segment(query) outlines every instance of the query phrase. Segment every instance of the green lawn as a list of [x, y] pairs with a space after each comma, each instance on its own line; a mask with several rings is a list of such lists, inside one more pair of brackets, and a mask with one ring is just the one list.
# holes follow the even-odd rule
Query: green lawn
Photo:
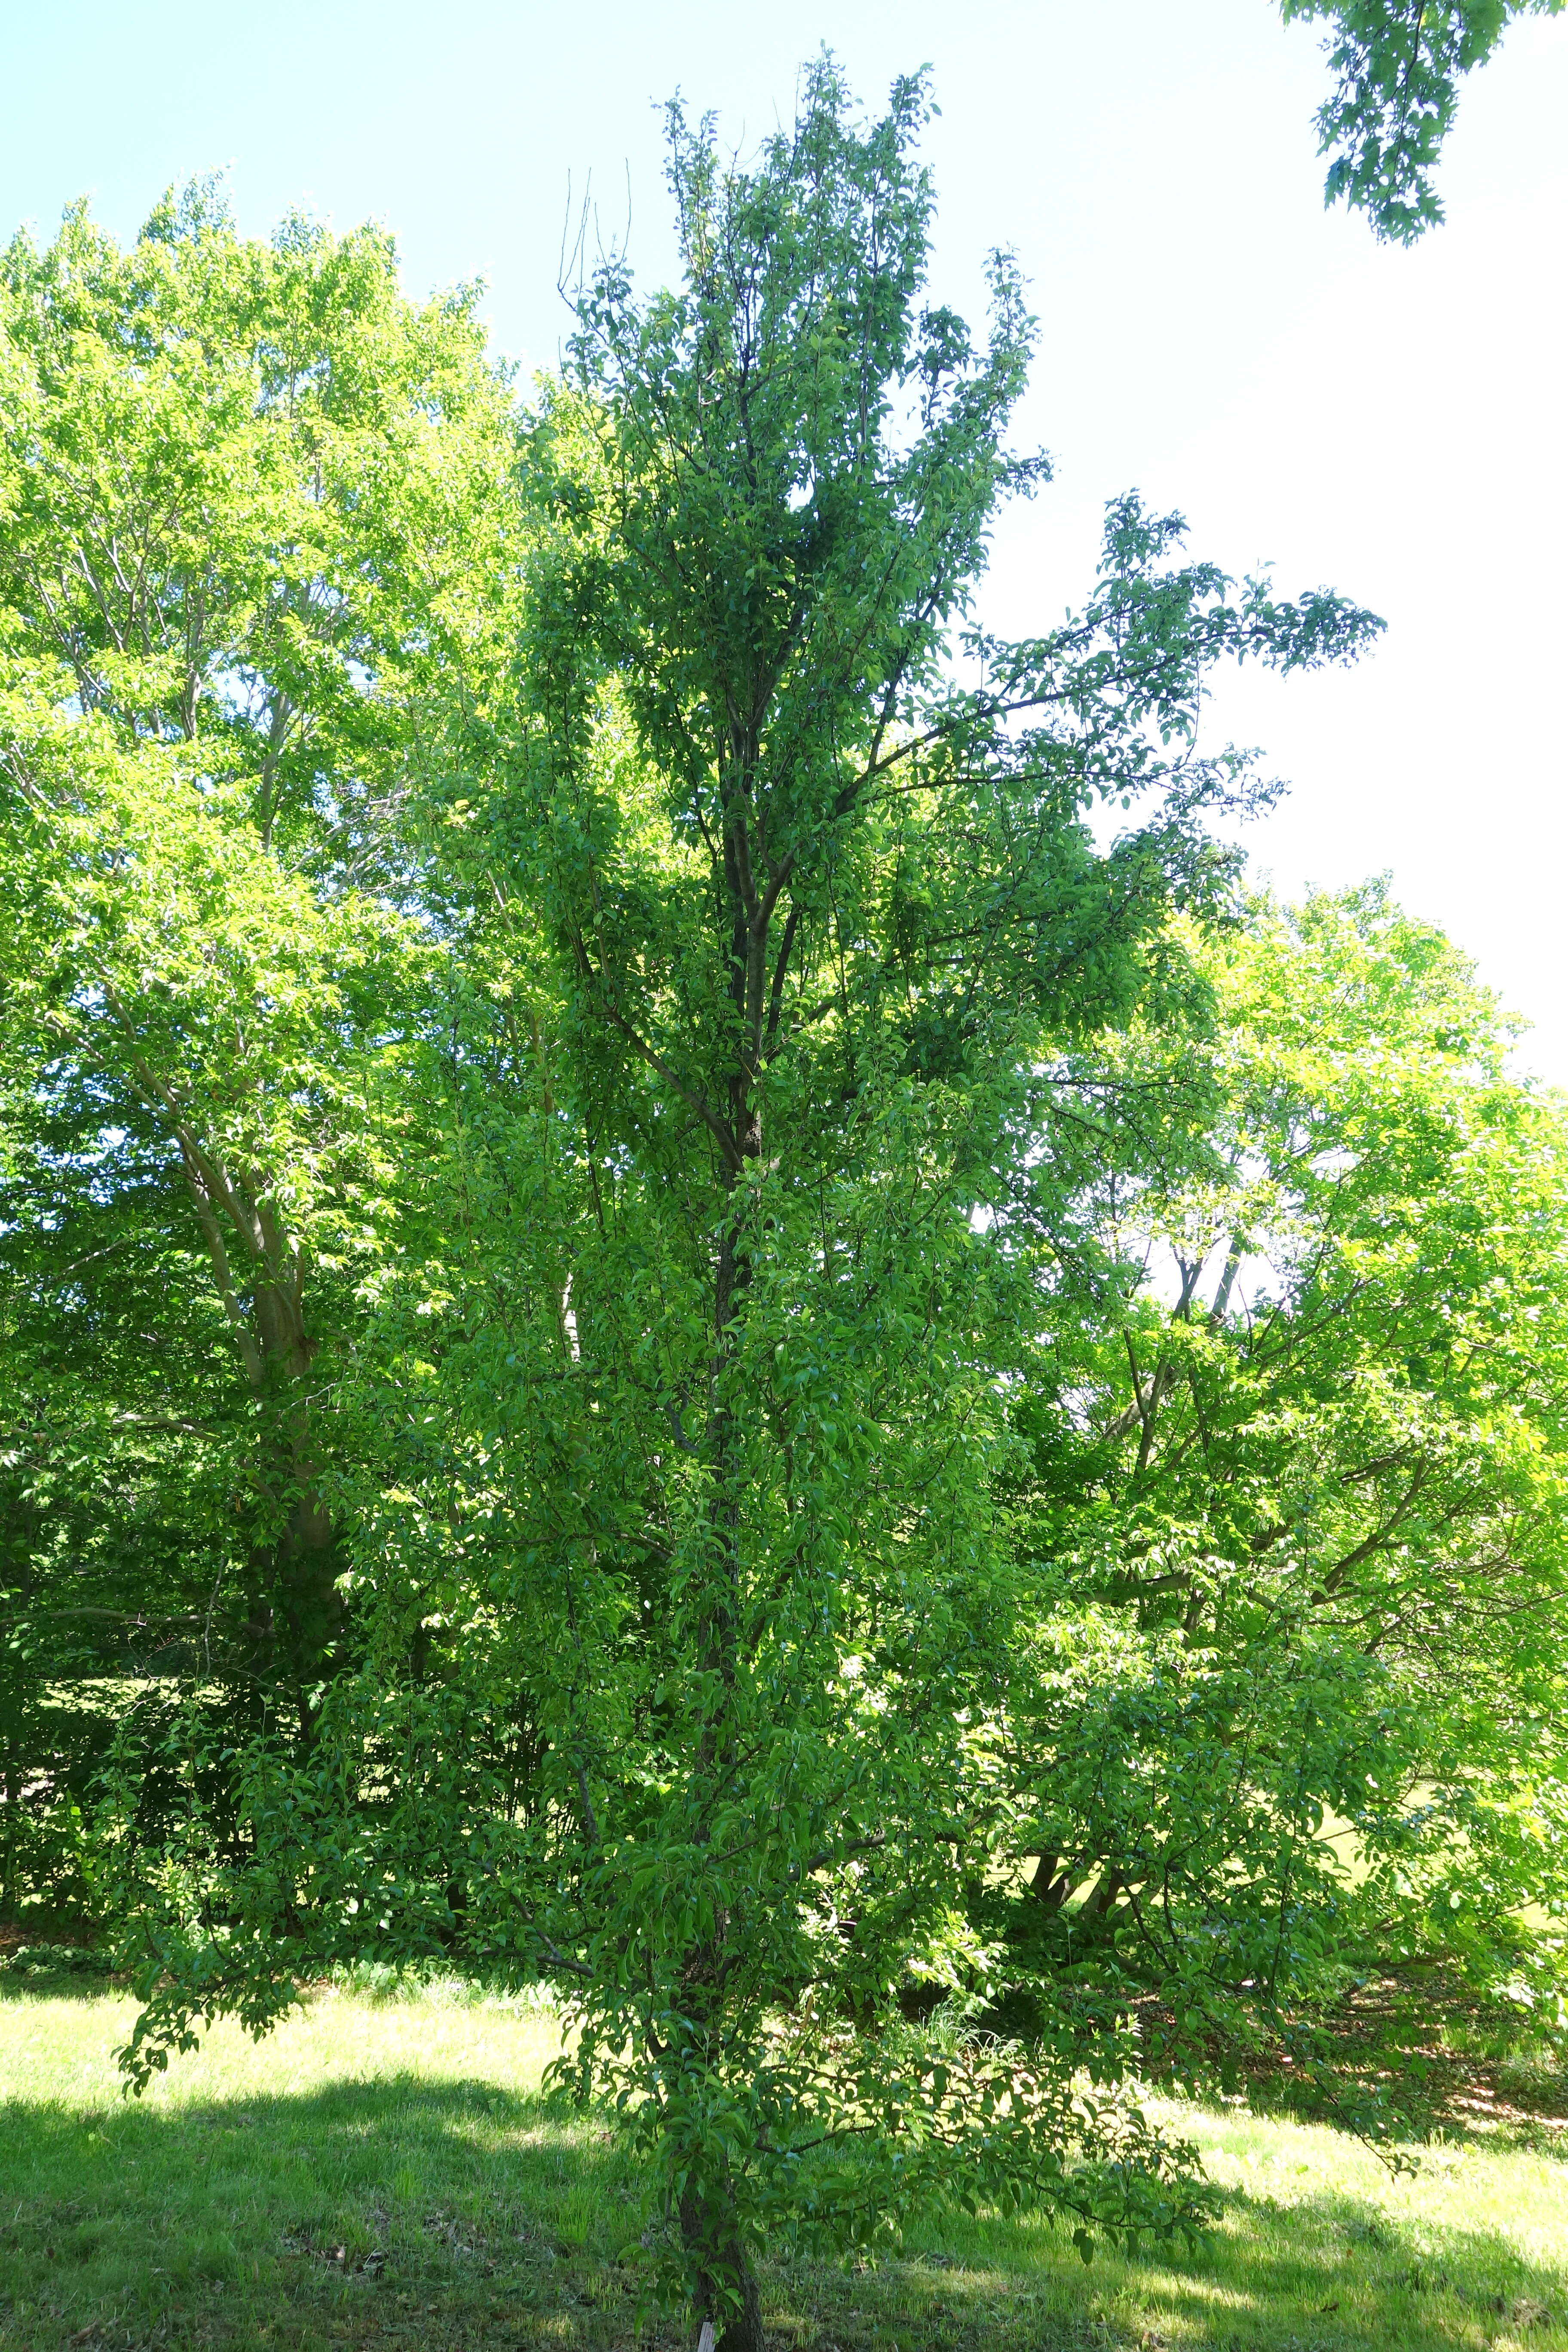
[[[119, 1995], [9, 1990], [0, 2003], [0, 2344], [6, 2347], [430, 2346], [443, 2352], [520, 2352], [522, 2346], [628, 2346], [638, 2339], [633, 2248], [646, 2220], [639, 2184], [603, 2130], [545, 2114], [536, 2088], [553, 2040], [546, 2016], [438, 1989], [409, 2001], [330, 1991], [259, 2048], [226, 2029], [136, 2103], [121, 2099], [111, 2059], [133, 2012]], [[1225, 2195], [1222, 2228], [1202, 2252], [1079, 2263], [1061, 2236], [1041, 2224], [941, 2223], [874, 2272], [781, 2264], [764, 2283], [769, 2326], [783, 2347], [995, 2347], [1201, 2346], [1279, 2347], [1501, 2346], [1568, 2352], [1568, 2149], [1456, 2143], [1424, 2147], [1416, 2177], [1393, 2179], [1357, 2144], [1322, 2126], [1189, 2109], [1181, 2116]], [[687, 2341], [682, 2332], [646, 2324], [643, 2343]]]

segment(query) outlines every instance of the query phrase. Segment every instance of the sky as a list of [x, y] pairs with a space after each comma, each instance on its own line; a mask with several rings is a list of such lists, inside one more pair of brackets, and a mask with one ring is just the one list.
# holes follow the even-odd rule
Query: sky
[[1561, 712], [1568, 675], [1568, 17], [1515, 26], [1492, 64], [1469, 80], [1439, 179], [1449, 221], [1410, 251], [1378, 247], [1360, 216], [1325, 212], [1310, 118], [1329, 82], [1316, 30], [1281, 27], [1273, 0], [996, 0], [982, 9], [916, 0], [806, 0], [763, 10], [751, 0], [602, 0], [576, 9], [529, 0], [74, 0], [69, 8], [0, 0], [0, 231], [26, 219], [46, 233], [77, 194], [126, 237], [172, 182], [225, 168], [241, 226], [260, 235], [301, 205], [343, 226], [374, 216], [395, 231], [411, 291], [481, 277], [495, 346], [530, 369], [553, 362], [567, 323], [557, 287], [564, 231], [584, 196], [605, 241], [626, 236], [640, 281], [658, 283], [672, 268], [657, 105], [678, 89], [742, 152], [792, 111], [799, 65], [827, 43], [869, 104], [901, 73], [929, 63], [941, 111], [927, 140], [941, 201], [934, 268], [937, 296], [977, 315], [989, 248], [1016, 252], [1040, 322], [1040, 353], [1016, 439], [1053, 453], [1054, 485], [998, 529], [981, 616], [1017, 635], [1047, 626], [1087, 592], [1105, 501], [1128, 487], [1189, 517], [1192, 551], [1238, 572], [1270, 564], [1280, 591], [1331, 584], [1385, 616], [1387, 635], [1355, 670], [1287, 681], [1251, 672], [1216, 685], [1209, 733], [1258, 746], [1289, 793], [1243, 835], [1254, 872], [1289, 896], [1388, 870], [1403, 903], [1458, 939], [1508, 1003], [1532, 1023], [1521, 1058], [1552, 1082], [1568, 1086], [1568, 757]]

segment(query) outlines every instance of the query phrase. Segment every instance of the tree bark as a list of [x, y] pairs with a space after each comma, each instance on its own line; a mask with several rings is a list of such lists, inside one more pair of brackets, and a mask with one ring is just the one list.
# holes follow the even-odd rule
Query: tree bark
[[1036, 1902], [1048, 1914], [1053, 1915], [1060, 1909], [1070, 1888], [1070, 1878], [1065, 1873], [1058, 1876], [1059, 1859], [1057, 1853], [1048, 1851], [1040, 1855], [1036, 1872], [1030, 1883], [1030, 1891]]
[[696, 2315], [700, 2323], [711, 2320], [718, 2331], [717, 2352], [764, 2352], [759, 2287], [737, 2227], [727, 2183], [716, 2195], [711, 2189], [705, 2197], [691, 2189], [681, 2200], [679, 2215], [683, 2243], [697, 2273]]
[[283, 1524], [275, 1542], [258, 1555], [256, 1565], [267, 1577], [279, 1617], [283, 1654], [294, 1689], [302, 1744], [309, 1746], [314, 1729], [310, 1691], [323, 1671], [344, 1615], [337, 1581], [342, 1565], [335, 1528], [320, 1495], [305, 1387], [314, 1349], [304, 1325], [300, 1271], [296, 1252], [293, 1277], [287, 1285], [261, 1280], [254, 1289], [255, 1323], [261, 1344], [264, 1375], [262, 1389], [272, 1426], [264, 1444], [270, 1457], [261, 1468], [263, 1496], [284, 1505]]

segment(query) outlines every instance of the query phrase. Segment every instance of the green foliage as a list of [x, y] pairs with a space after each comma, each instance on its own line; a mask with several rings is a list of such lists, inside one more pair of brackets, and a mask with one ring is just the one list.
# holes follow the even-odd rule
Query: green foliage
[[[1289, 914], [1260, 901], [1242, 932], [1194, 950], [1216, 992], [1213, 1034], [1187, 1043], [1188, 1084], [1212, 1088], [1213, 1109], [1191, 1139], [1152, 1158], [1142, 1106], [1166, 1081], [1169, 1040], [1142, 1024], [1074, 1079], [1094, 1089], [1105, 1170], [1075, 1240], [1095, 1246], [1107, 1311], [1098, 1328], [1050, 1319], [1018, 1418], [1037, 1463], [1019, 1490], [1021, 1535], [1040, 1581], [1037, 1630], [1025, 1648], [1017, 1733], [1034, 1883], [1009, 1902], [1009, 1932], [1104, 2000], [1114, 1984], [1144, 2005], [1150, 2057], [1201, 2069], [1215, 2042], [1234, 2057], [1258, 2028], [1285, 2034], [1311, 2061], [1310, 2018], [1353, 1980], [1448, 1954], [1492, 1990], [1562, 2022], [1568, 1790], [1563, 1771], [1563, 1622], [1565, 1136], [1561, 1106], [1506, 1075], [1507, 1028], [1455, 950], [1373, 887]], [[1013, 1213], [1022, 1239], [1042, 1216], [1027, 1187]]]
[[1409, 245], [1445, 216], [1432, 177], [1457, 110], [1459, 79], [1489, 58], [1512, 20], [1524, 16], [1561, 14], [1565, 0], [1280, 0], [1284, 20], [1330, 21], [1329, 53], [1336, 87], [1317, 117], [1321, 152], [1332, 158], [1326, 182], [1326, 202], [1342, 201], [1367, 213], [1379, 237]]
[[[584, 288], [567, 379], [546, 387], [525, 442], [534, 519], [513, 708], [436, 829], [441, 892], [461, 928], [447, 1020], [420, 1072], [436, 1158], [402, 1231], [426, 1238], [386, 1279], [361, 1410], [380, 1476], [360, 1507], [352, 1581], [371, 1647], [323, 1698], [310, 1754], [253, 1748], [238, 1866], [195, 1835], [142, 1856], [148, 2008], [130, 2060], [141, 2077], [216, 2007], [260, 2021], [289, 1990], [278, 1931], [297, 1919], [312, 1954], [426, 1949], [445, 1935], [550, 1973], [579, 2000], [571, 2080], [606, 2093], [655, 2158], [670, 2214], [673, 2282], [752, 2343], [759, 2246], [866, 2242], [935, 2196], [1036, 2203], [1113, 2232], [1190, 2223], [1203, 2209], [1182, 2158], [1112, 2089], [1127, 2053], [1115, 2032], [1017, 2046], [910, 2032], [903, 2009], [988, 1979], [966, 1893], [992, 1853], [1020, 1583], [1001, 1493], [1022, 1462], [1007, 1391], [1035, 1293], [997, 1213], [1035, 1152], [1055, 1056], [1184, 990], [1191, 961], [1170, 923], [1224, 906], [1234, 869], [1203, 824], [1254, 790], [1246, 759], [1194, 748], [1204, 676], [1222, 657], [1303, 667], [1351, 655], [1377, 624], [1324, 593], [1290, 604], [1179, 556], [1181, 523], [1118, 503], [1089, 606], [1047, 637], [1005, 646], [964, 621], [997, 500], [1043, 478], [1003, 441], [1030, 342], [1016, 271], [997, 257], [987, 341], [920, 304], [931, 194], [912, 151], [927, 102], [917, 81], [863, 129], [827, 63], [750, 174], [721, 168], [710, 127], [668, 126], [685, 283], [639, 306], [617, 258]], [[1137, 817], [1102, 846], [1092, 813], [1118, 803]]]
[[985, 336], [923, 301], [931, 209], [918, 79], [865, 123], [827, 59], [749, 171], [670, 110], [680, 285], [640, 300], [617, 255], [579, 288], [569, 362], [521, 414], [481, 355], [468, 299], [405, 304], [384, 239], [289, 224], [269, 248], [237, 240], [210, 189], [163, 208], [126, 254], [74, 212], [47, 254], [18, 241], [5, 259], [0, 457], [0, 1212], [5, 1903], [68, 1902], [112, 1925], [142, 2006], [124, 2061], [140, 2088], [224, 2014], [262, 2034], [322, 1969], [546, 1979], [574, 2004], [561, 2091], [602, 2101], [649, 2160], [654, 2279], [755, 2352], [762, 2252], [884, 2245], [932, 2210], [1042, 2210], [1092, 2242], [1198, 2228], [1211, 2200], [1129, 2084], [1285, 2054], [1330, 2096], [1327, 2011], [1367, 1970], [1430, 1958], [1554, 2017], [1562, 1885], [1563, 1119], [1505, 1071], [1506, 1030], [1452, 950], [1373, 890], [1291, 913], [1245, 899], [1210, 821], [1266, 797], [1248, 755], [1199, 740], [1207, 678], [1226, 659], [1294, 669], [1352, 657], [1382, 625], [1322, 589], [1291, 601], [1186, 555], [1182, 519], [1116, 500], [1084, 609], [1019, 644], [980, 630], [971, 609], [998, 507], [1047, 478], [1006, 441], [1033, 336], [1013, 262], [993, 257]]
[[125, 1701], [124, 1675], [200, 1673], [218, 1710], [249, 1720], [279, 1706], [308, 1738], [313, 1692], [345, 1639], [324, 1399], [360, 1318], [359, 1292], [391, 1241], [390, 1181], [406, 1118], [397, 1073], [424, 1003], [428, 933], [408, 912], [409, 850], [391, 822], [489, 622], [471, 567], [502, 561], [501, 503], [513, 453], [505, 389], [485, 364], [468, 296], [412, 307], [380, 231], [338, 238], [297, 219], [268, 247], [240, 240], [210, 188], [164, 205], [125, 252], [75, 206], [47, 250], [18, 236], [0, 262], [0, 1336], [5, 1370], [0, 1439], [0, 1725], [5, 1745], [3, 1906], [91, 1902], [76, 1865], [84, 1784]]

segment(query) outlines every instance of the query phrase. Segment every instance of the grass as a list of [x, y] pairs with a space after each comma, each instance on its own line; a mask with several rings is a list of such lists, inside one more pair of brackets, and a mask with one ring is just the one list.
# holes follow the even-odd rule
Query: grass
[[[353, 2347], [468, 2352], [688, 2343], [691, 2333], [638, 2316], [632, 2249], [647, 2220], [641, 2187], [608, 2135], [592, 2120], [563, 2124], [537, 2097], [553, 2037], [549, 2017], [441, 1986], [401, 2001], [331, 1990], [260, 2047], [226, 2028], [135, 2104], [120, 2097], [111, 2054], [129, 2029], [132, 2005], [112, 1990], [22, 1985], [0, 2000], [0, 2344], [9, 2352], [57, 2352], [57, 2347]], [[1350, 2347], [1424, 2352], [1456, 2347], [1568, 2352], [1568, 2147], [1492, 2132], [1426, 2145], [1415, 2177], [1393, 2178], [1360, 2145], [1328, 2128], [1275, 2116], [1187, 2108], [1178, 2114], [1224, 2195], [1222, 2225], [1201, 2251], [1099, 2256], [1088, 2270], [1048, 2224], [941, 2221], [874, 2271], [781, 2263], [764, 2280], [764, 2314], [779, 2352], [1047, 2352], [1047, 2347], [1226, 2347], [1226, 2352], [1337, 2352]]]
[[[1373, 1979], [1349, 1991], [1331, 2019], [1335, 2061], [1342, 2081], [1381, 2095], [1412, 2139], [1492, 2137], [1502, 2144], [1568, 2150], [1568, 2079], [1562, 2064], [1561, 2043], [1531, 2031], [1524, 2015], [1477, 1999], [1458, 1976], [1425, 1967], [1399, 1978]], [[1258, 2074], [1250, 2085], [1254, 2105], [1269, 2112], [1291, 2110], [1293, 2097], [1289, 2076], [1277, 2067]]]

